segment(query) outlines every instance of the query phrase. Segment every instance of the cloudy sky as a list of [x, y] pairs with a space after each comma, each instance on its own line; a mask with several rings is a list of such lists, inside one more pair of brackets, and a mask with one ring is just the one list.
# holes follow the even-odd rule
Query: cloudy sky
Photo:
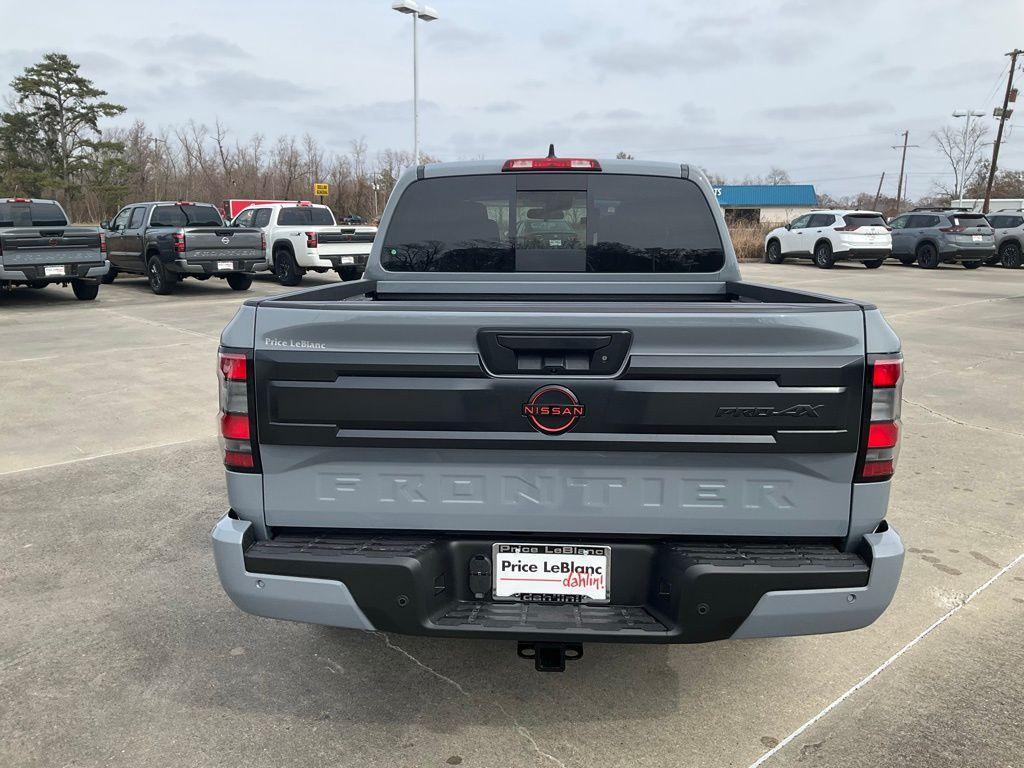
[[[986, 0], [983, 5], [942, 0], [729, 2], [628, 2], [533, 0], [435, 0], [442, 19], [420, 26], [421, 139], [423, 151], [447, 159], [533, 155], [554, 142], [561, 155], [606, 156], [623, 149], [638, 157], [695, 163], [730, 178], [761, 175], [774, 165], [832, 195], [874, 190], [880, 172], [886, 171], [886, 190], [895, 193], [900, 132], [908, 128], [914, 149], [908, 156], [910, 196], [923, 196], [946, 171], [928, 134], [950, 122], [953, 109], [983, 109], [995, 135], [991, 109], [1001, 103], [1008, 58], [1002, 54], [1024, 41], [1024, 1]], [[0, 51], [0, 94], [14, 75], [49, 49], [65, 52], [83, 65], [83, 72], [129, 109], [121, 121], [142, 119], [153, 127], [221, 119], [237, 136], [311, 133], [331, 149], [346, 150], [353, 139], [364, 138], [371, 149], [411, 148], [411, 20], [391, 10], [389, 0], [201, 2], [28, 2], [0, 0], [5, 44]], [[1001, 166], [1024, 168], [1023, 126], [1001, 149]]]

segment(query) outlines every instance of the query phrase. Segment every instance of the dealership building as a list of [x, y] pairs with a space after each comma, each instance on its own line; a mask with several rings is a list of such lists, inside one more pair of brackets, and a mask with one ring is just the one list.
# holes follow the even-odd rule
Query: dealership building
[[785, 223], [817, 207], [817, 198], [813, 184], [781, 184], [779, 185], [726, 185], [713, 187], [717, 199], [724, 212], [728, 222], [748, 221], [775, 224]]

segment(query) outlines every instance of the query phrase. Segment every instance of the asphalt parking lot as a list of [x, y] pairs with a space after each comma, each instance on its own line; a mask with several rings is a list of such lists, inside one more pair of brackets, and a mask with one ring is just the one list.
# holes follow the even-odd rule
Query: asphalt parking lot
[[864, 631], [839, 635], [662, 647], [588, 645], [585, 658], [561, 675], [543, 675], [515, 656], [513, 642], [437, 640], [344, 631], [254, 618], [237, 610], [219, 588], [207, 535], [227, 505], [216, 439], [214, 355], [219, 333], [243, 297], [282, 290], [267, 278], [240, 296], [220, 281], [183, 283], [172, 297], [156, 297], [142, 279], [120, 279], [91, 303], [74, 301], [69, 289], [23, 290], [0, 297], [0, 760], [2, 766], [589, 766], [829, 766], [1021, 766], [1024, 762], [1024, 541], [1024, 272], [949, 266], [930, 272], [891, 263], [877, 271], [843, 265], [825, 273], [808, 265], [744, 265], [745, 279], [875, 301], [903, 339], [907, 374], [903, 448], [889, 515], [909, 546], [901, 588], [884, 618]]

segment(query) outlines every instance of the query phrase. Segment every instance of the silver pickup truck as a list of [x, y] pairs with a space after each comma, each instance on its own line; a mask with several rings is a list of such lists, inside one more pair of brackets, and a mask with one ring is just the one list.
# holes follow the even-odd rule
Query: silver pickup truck
[[26, 198], [0, 199], [0, 290], [20, 285], [41, 289], [51, 284], [71, 285], [75, 297], [81, 300], [93, 300], [98, 295], [99, 280], [108, 273], [104, 235], [95, 227], [69, 226], [68, 219], [61, 205], [53, 200]]
[[422, 165], [403, 175], [390, 199], [363, 280], [247, 301], [222, 334], [220, 356], [221, 427], [230, 511], [213, 530], [213, 548], [222, 586], [240, 609], [257, 615], [352, 628], [443, 637], [514, 639], [539, 670], [557, 670], [582, 654], [584, 641], [681, 643], [845, 631], [870, 625], [887, 607], [899, 582], [905, 547], [885, 518], [899, 442], [902, 363], [899, 341], [874, 305], [743, 282], [723, 218], [707, 179], [693, 166], [655, 162], [549, 158]]

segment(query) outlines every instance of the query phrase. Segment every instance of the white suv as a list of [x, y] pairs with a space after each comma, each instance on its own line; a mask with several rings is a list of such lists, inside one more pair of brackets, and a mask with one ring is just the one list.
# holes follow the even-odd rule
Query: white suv
[[810, 258], [820, 268], [829, 269], [839, 260], [861, 261], [869, 269], [879, 268], [892, 254], [892, 238], [883, 216], [878, 212], [854, 210], [819, 210], [799, 217], [789, 224], [772, 230], [765, 238], [765, 258], [769, 263], [780, 264], [787, 258]]
[[358, 226], [338, 225], [329, 207], [305, 202], [288, 203], [255, 204], [241, 211], [231, 223], [237, 227], [257, 227], [264, 232], [269, 267], [283, 286], [298, 285], [306, 271], [325, 272], [334, 269], [344, 281], [357, 279], [363, 272], [377, 229], [372, 226]]

